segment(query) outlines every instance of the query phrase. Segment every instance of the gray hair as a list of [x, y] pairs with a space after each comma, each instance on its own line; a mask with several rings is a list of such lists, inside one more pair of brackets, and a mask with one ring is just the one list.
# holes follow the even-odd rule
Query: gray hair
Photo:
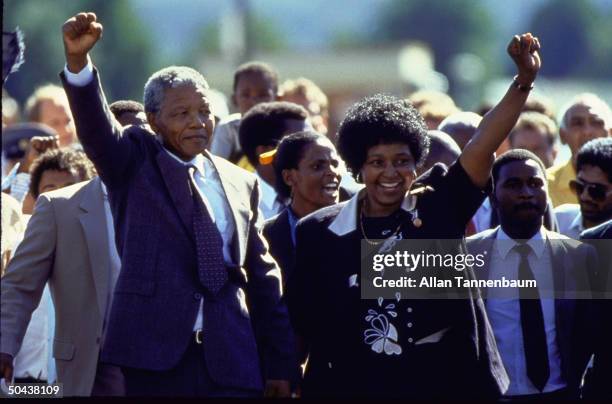
[[189, 67], [183, 66], [169, 66], [158, 71], [151, 75], [147, 81], [144, 88], [144, 108], [146, 113], [155, 113], [159, 112], [164, 95], [165, 90], [169, 88], [174, 88], [186, 85], [192, 85], [198, 89], [206, 90], [210, 88], [204, 77], [197, 71]]
[[560, 123], [560, 128], [564, 129], [568, 128], [570, 116], [569, 111], [575, 106], [582, 105], [594, 108], [601, 114], [604, 121], [604, 126], [607, 131], [612, 125], [612, 113], [608, 104], [602, 99], [594, 93], [582, 93], [573, 98], [571, 101], [562, 108]]

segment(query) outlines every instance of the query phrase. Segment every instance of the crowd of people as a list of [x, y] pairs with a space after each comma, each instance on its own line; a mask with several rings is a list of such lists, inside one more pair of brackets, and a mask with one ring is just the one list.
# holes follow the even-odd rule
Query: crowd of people
[[[269, 64], [252, 61], [235, 69], [231, 101], [237, 113], [231, 114], [203, 76], [191, 67], [171, 66], [154, 73], [145, 81], [143, 103], [131, 100], [108, 102], [90, 52], [101, 38], [103, 26], [94, 13], [78, 13], [62, 26], [66, 63], [60, 75], [62, 87], [51, 84], [37, 89], [25, 104], [25, 122], [20, 123], [3, 108], [2, 251], [0, 376], [8, 383], [62, 383], [66, 396], [302, 397], [489, 399], [505, 402], [612, 398], [612, 249], [604, 241], [612, 237], [612, 113], [607, 103], [593, 93], [578, 94], [562, 111], [558, 122], [550, 102], [529, 96], [541, 66], [539, 39], [529, 34], [513, 36], [507, 50], [516, 67], [516, 75], [498, 104], [476, 111], [462, 111], [447, 94], [419, 90], [406, 99], [379, 94], [366, 97], [349, 108], [336, 133], [329, 133], [329, 104], [324, 92], [307, 78], [279, 81], [279, 73]], [[424, 299], [402, 294], [371, 299], [362, 296], [364, 245], [379, 252], [402, 240], [445, 240], [444, 253], [485, 252], [484, 266], [455, 274], [465, 280], [517, 279], [538, 281], [535, 290], [486, 288], [444, 289], [442, 297]], [[559, 142], [570, 146], [570, 160], [555, 166]]]

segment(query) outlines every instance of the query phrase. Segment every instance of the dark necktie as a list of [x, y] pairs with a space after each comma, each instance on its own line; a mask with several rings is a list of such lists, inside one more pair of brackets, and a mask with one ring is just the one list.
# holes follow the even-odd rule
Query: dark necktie
[[[548, 380], [550, 372], [549, 366], [546, 335], [542, 308], [539, 293], [537, 289], [527, 288], [519, 288], [520, 308], [520, 314], [523, 337], [524, 350], [527, 369], [527, 374], [532, 383], [538, 390], [542, 391]], [[513, 249], [518, 252], [520, 256], [520, 260], [518, 276], [518, 280], [535, 280], [535, 278], [527, 258], [532, 249], [528, 244], [518, 244]]]
[[223, 256], [223, 240], [219, 231], [212, 219], [199, 193], [194, 177], [195, 167], [190, 165], [188, 169], [194, 204], [193, 217], [193, 229], [195, 238], [199, 279], [203, 286], [207, 288], [211, 293], [215, 294], [221, 289], [228, 279], [227, 269], [225, 267]]

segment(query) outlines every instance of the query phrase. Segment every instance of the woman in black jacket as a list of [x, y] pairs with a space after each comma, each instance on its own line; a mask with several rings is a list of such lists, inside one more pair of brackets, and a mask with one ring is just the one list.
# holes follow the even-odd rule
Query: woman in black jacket
[[288, 279], [294, 266], [295, 252], [295, 228], [298, 220], [320, 208], [331, 205], [349, 198], [342, 198], [344, 191], [340, 186], [340, 161], [335, 147], [327, 137], [312, 131], [305, 131], [292, 134], [283, 138], [277, 147], [273, 162], [276, 178], [275, 190], [280, 198], [291, 201], [282, 212], [266, 221], [263, 232], [270, 245], [270, 252], [280, 266], [284, 283]]
[[459, 253], [467, 223], [484, 200], [490, 186], [490, 171], [495, 151], [515, 124], [540, 66], [538, 39], [528, 34], [513, 37], [508, 50], [518, 68], [518, 74], [503, 99], [484, 118], [477, 132], [457, 161], [447, 169], [438, 164], [418, 179], [419, 192], [409, 193], [415, 186], [416, 168], [427, 156], [428, 142], [424, 121], [415, 109], [405, 101], [381, 95], [366, 98], [352, 107], [339, 127], [338, 150], [352, 173], [365, 184], [365, 188], [347, 202], [320, 209], [298, 223], [296, 238], [296, 267], [288, 282], [287, 297], [294, 330], [304, 341], [309, 356], [302, 386], [303, 396], [444, 398], [493, 398], [507, 388], [507, 379], [477, 290], [470, 291], [462, 300], [437, 299], [391, 298], [363, 299], [360, 293], [361, 275], [361, 244], [374, 249], [383, 247], [393, 240], [420, 239], [454, 239]]

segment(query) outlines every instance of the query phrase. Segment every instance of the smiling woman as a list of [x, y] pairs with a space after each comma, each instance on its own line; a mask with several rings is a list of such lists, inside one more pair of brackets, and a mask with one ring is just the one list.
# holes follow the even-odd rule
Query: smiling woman
[[318, 133], [311, 131], [292, 133], [282, 139], [274, 157], [274, 168], [276, 180], [275, 189], [279, 197], [290, 200], [290, 205], [278, 215], [268, 220], [264, 228], [264, 235], [270, 244], [270, 252], [280, 265], [284, 280], [288, 279], [294, 265], [295, 243], [295, 228], [298, 220], [318, 209], [338, 203], [340, 195], [340, 162], [334, 146], [328, 138]]
[[[338, 130], [338, 151], [351, 171], [366, 187], [348, 201], [320, 209], [300, 221], [296, 230], [296, 265], [287, 283], [287, 300], [296, 334], [304, 341], [308, 357], [302, 388], [302, 396], [417, 398], [494, 398], [507, 388], [508, 380], [487, 322], [483, 304], [476, 289], [463, 290], [463, 299], [454, 299], [458, 291], [451, 286], [442, 291], [439, 299], [417, 299], [409, 290], [392, 298], [364, 299], [360, 292], [368, 279], [360, 277], [363, 242], [379, 252], [396, 239], [451, 239], [439, 253], [461, 254], [466, 225], [483, 201], [490, 186], [490, 171], [494, 153], [515, 124], [540, 65], [538, 39], [526, 34], [512, 39], [507, 50], [517, 65], [519, 73], [506, 95], [483, 119], [470, 143], [466, 145], [460, 157], [447, 169], [442, 165], [435, 165], [417, 179], [415, 171], [427, 157], [428, 137], [424, 120], [410, 104], [393, 97], [378, 95], [366, 98], [351, 107]], [[467, 279], [474, 277], [470, 268], [460, 273]]]

